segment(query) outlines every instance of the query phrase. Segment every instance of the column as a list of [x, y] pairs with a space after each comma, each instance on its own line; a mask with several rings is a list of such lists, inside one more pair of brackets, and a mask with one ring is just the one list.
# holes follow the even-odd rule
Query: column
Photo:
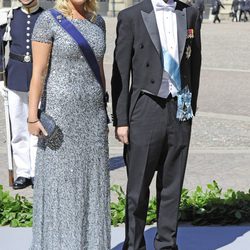
[[117, 16], [118, 13], [122, 10], [128, 7], [133, 5], [133, 0], [109, 0], [109, 7], [108, 14], [106, 15], [111, 16]]

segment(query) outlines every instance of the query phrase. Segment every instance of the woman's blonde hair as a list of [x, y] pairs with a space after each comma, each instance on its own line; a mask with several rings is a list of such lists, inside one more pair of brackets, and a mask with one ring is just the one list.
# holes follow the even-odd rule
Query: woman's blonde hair
[[[71, 17], [72, 15], [72, 11], [70, 7], [68, 2], [71, 0], [56, 0], [55, 7], [58, 10], [64, 15], [68, 17]], [[91, 19], [95, 19], [96, 15], [96, 11], [97, 7], [96, 4], [96, 0], [85, 0], [84, 4], [83, 5], [84, 10], [86, 13], [91, 15]]]

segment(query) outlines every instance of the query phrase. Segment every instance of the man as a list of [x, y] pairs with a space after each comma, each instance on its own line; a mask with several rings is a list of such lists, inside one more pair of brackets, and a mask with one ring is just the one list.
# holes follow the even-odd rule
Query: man
[[239, 21], [242, 21], [242, 14], [244, 14], [243, 20], [244, 22], [248, 21], [247, 14], [249, 8], [249, 4], [247, 0], [240, 0], [239, 3], [239, 11], [240, 9], [239, 17]]
[[[156, 249], [178, 249], [176, 243], [178, 211], [189, 146], [192, 118], [196, 111], [196, 105], [198, 92], [201, 61], [200, 26], [199, 13], [197, 9], [179, 1], [146, 0], [120, 12], [118, 17], [116, 47], [114, 54], [113, 74], [112, 78], [113, 120], [116, 131], [116, 138], [125, 145], [124, 152], [128, 178], [127, 191], [126, 220], [126, 237], [123, 250], [145, 250], [144, 230], [149, 198], [149, 187], [155, 171], [157, 171], [157, 216], [158, 220], [157, 231], [154, 244]], [[130, 75], [132, 75], [132, 80], [130, 85]]]
[[[35, 22], [42, 11], [38, 4], [37, 0], [20, 0], [22, 6], [9, 12], [5, 22], [1, 22], [0, 30], [1, 30], [0, 42], [5, 46], [9, 43], [9, 60], [6, 68], [9, 108], [9, 113], [11, 122], [13, 158], [16, 166], [16, 179], [13, 186], [14, 189], [21, 189], [33, 184], [34, 180], [35, 162], [37, 140], [36, 137], [30, 135], [27, 128], [28, 106], [28, 94], [32, 71], [32, 62], [31, 37]], [[1, 60], [0, 68], [0, 72], [3, 72], [3, 63], [4, 51], [1, 50], [0, 56]], [[3, 74], [0, 75], [0, 80], [3, 80]]]
[[239, 0], [233, 0], [231, 7], [231, 9], [233, 13], [232, 18], [232, 22], [233, 22], [235, 18], [236, 22], [238, 21], [237, 14], [238, 12]]
[[214, 22], [215, 24], [217, 20], [220, 24], [221, 21], [219, 17], [220, 10], [221, 6], [224, 10], [225, 8], [221, 2], [220, 0], [214, 0], [212, 11], [212, 13], [214, 16], [213, 24]]
[[196, 0], [194, 4], [194, 5], [199, 11], [200, 20], [202, 23], [203, 19], [203, 14], [205, 6], [204, 5], [204, 0]]
[[[247, 12], [250, 17], [250, 0], [246, 0], [245, 5], [245, 12], [247, 15]], [[248, 20], [248, 19], [246, 16], [247, 20]]]

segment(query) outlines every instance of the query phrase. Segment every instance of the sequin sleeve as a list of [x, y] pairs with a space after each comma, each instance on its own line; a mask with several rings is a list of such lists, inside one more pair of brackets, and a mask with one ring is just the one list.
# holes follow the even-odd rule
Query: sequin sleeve
[[102, 29], [105, 34], [106, 34], [106, 25], [104, 19], [101, 17], [103, 16], [97, 15], [96, 20], [96, 25]]
[[96, 20], [96, 25], [103, 31], [104, 35], [104, 41], [105, 47], [104, 51], [106, 51], [106, 25], [104, 20], [102, 16], [101, 15], [97, 15]]
[[35, 25], [32, 36], [32, 41], [35, 41], [47, 43], [52, 43], [53, 36], [52, 27], [51, 23], [53, 22], [52, 16], [49, 11], [44, 11], [38, 18], [35, 24]]

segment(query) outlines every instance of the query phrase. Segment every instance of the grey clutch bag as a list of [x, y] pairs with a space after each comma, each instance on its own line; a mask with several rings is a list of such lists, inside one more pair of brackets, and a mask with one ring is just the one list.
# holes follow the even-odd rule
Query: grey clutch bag
[[38, 108], [38, 118], [40, 122], [46, 131], [47, 132], [47, 136], [40, 136], [38, 140], [38, 147], [45, 150], [47, 146], [48, 147], [52, 150], [58, 150], [62, 145], [64, 140], [64, 136], [63, 132], [56, 122], [46, 111], [47, 88], [47, 84], [45, 83], [41, 100], [41, 105], [39, 110]]
[[53, 139], [53, 138], [56, 134], [57, 128], [56, 124], [53, 118], [44, 112], [39, 109], [38, 112], [38, 117], [41, 123], [46, 131], [48, 135], [44, 137], [48, 140]]

